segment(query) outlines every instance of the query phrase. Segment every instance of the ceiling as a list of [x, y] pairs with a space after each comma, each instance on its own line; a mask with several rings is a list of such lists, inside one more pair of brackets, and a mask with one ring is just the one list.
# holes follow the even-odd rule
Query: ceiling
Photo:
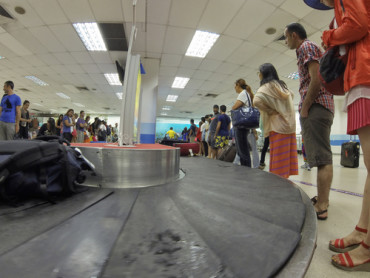
[[[266, 61], [274, 64], [280, 76], [296, 94], [296, 103], [299, 98], [298, 91], [299, 80], [291, 80], [285, 77], [297, 70], [295, 51], [287, 49], [283, 41], [275, 41], [281, 36], [286, 25], [292, 22], [299, 22], [305, 26], [310, 39], [320, 44], [321, 33], [328, 25], [333, 15], [333, 11], [315, 11], [305, 5], [301, 0], [137, 0], [136, 21], [138, 32], [133, 48], [133, 54], [140, 54], [144, 68], [147, 59], [160, 59], [157, 110], [159, 117], [163, 106], [172, 106], [171, 110], [166, 112], [169, 117], [192, 117], [197, 118], [211, 112], [213, 104], [224, 104], [229, 106], [236, 98], [233, 85], [236, 79], [244, 78], [254, 91], [258, 88], [257, 68]], [[116, 59], [124, 66], [127, 53], [123, 51], [88, 52], [71, 24], [79, 22], [123, 23], [127, 38], [129, 38], [133, 19], [132, 0], [0, 0], [0, 4], [15, 20], [0, 19], [0, 56], [6, 57], [0, 60], [0, 77], [2, 81], [14, 80], [16, 94], [31, 101], [31, 110], [38, 112], [65, 113], [68, 108], [81, 109], [73, 103], [84, 104], [84, 110], [91, 114], [119, 114], [120, 103], [114, 93], [122, 91], [122, 86], [110, 86], [104, 77], [104, 73], [116, 73]], [[196, 29], [218, 33], [220, 37], [204, 59], [184, 56]], [[191, 78], [185, 89], [171, 89], [175, 76]], [[32, 74], [50, 85], [40, 86], [24, 77]], [[180, 95], [176, 103], [165, 102], [168, 94]], [[57, 96], [55, 92], [62, 92], [72, 99], [63, 99]], [[275, 34], [269, 35], [265, 32], [270, 26], [277, 30]], [[18, 6], [25, 10], [25, 14], [19, 14], [14, 10]], [[207, 94], [217, 94], [215, 98], [203, 97]]]

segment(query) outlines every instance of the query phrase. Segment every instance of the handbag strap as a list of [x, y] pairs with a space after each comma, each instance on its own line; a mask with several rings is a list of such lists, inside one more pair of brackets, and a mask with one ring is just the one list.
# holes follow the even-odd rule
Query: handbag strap
[[249, 107], [252, 107], [251, 102], [251, 100], [248, 92], [245, 90], [246, 92], [247, 98], [249, 103]]

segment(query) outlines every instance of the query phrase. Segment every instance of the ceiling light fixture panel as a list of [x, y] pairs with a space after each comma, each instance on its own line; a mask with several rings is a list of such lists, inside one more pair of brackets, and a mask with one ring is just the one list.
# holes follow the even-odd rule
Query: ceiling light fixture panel
[[76, 31], [80, 37], [86, 48], [90, 51], [107, 51], [107, 49], [105, 43], [103, 39], [97, 23], [93, 22], [94, 23], [74, 23], [73, 25]]
[[110, 85], [122, 85], [122, 84], [119, 79], [119, 75], [116, 73], [105, 73], [104, 75], [106, 79]]
[[25, 76], [25, 78], [26, 78], [41, 86], [49, 86], [49, 84], [34, 76]]
[[197, 30], [193, 37], [193, 38], [189, 46], [185, 55], [195, 57], [204, 58], [217, 40], [220, 35], [215, 33], [204, 31]]
[[122, 100], [122, 97], [123, 93], [121, 93], [117, 92], [116, 95], [118, 99]]
[[171, 110], [172, 107], [170, 106], [165, 106], [161, 108], [163, 109], [162, 110], [168, 111]]
[[163, 112], [159, 115], [166, 116], [169, 114]]
[[55, 94], [64, 99], [69, 99], [71, 98], [67, 95], [61, 92], [58, 92]]
[[184, 89], [187, 84], [188, 83], [190, 78], [180, 77], [175, 77], [174, 81], [172, 85], [172, 88]]
[[81, 107], [85, 107], [85, 105], [78, 103], [72, 103], [76, 106]]
[[166, 99], [167, 102], [176, 102], [178, 97], [178, 95], [168, 95]]

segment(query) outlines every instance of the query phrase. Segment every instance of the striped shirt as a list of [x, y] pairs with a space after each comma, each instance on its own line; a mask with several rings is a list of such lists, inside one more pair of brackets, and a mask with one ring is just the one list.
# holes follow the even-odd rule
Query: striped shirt
[[[306, 39], [296, 50], [298, 70], [300, 78], [300, 86], [299, 91], [301, 98], [299, 105], [299, 111], [301, 112], [302, 104], [306, 96], [311, 79], [308, 68], [308, 63], [311, 61], [319, 61], [323, 53], [321, 51], [318, 45]], [[330, 111], [334, 114], [334, 102], [333, 95], [328, 92], [325, 88], [321, 87], [320, 92], [314, 102], [320, 104]]]

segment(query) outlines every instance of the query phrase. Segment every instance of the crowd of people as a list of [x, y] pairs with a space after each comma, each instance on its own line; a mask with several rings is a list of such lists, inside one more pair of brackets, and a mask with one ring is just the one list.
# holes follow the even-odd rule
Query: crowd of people
[[[370, 35], [370, 3], [364, 0], [349, 1], [337, 0], [304, 0], [308, 5], [317, 9], [323, 9], [324, 6], [334, 8], [335, 16], [330, 29], [323, 32], [322, 39], [323, 50], [339, 45], [341, 55], [348, 54], [347, 66], [344, 75], [344, 88], [346, 93], [347, 123], [347, 134], [359, 136], [367, 173], [360, 217], [354, 230], [347, 236], [330, 241], [329, 250], [341, 253], [332, 257], [332, 264], [338, 268], [350, 271], [370, 271], [370, 199]], [[328, 219], [329, 196], [333, 175], [333, 162], [330, 141], [330, 135], [334, 114], [334, 104], [333, 95], [327, 91], [321, 83], [318, 75], [319, 69], [319, 62], [323, 52], [319, 46], [308, 39], [305, 27], [298, 23], [287, 24], [284, 32], [285, 42], [288, 48], [296, 52], [300, 84], [299, 90], [300, 96], [299, 108], [300, 122], [304, 144], [305, 169], [317, 168], [317, 195], [311, 199], [318, 220]], [[275, 67], [269, 63], [264, 63], [259, 67], [258, 74], [261, 84], [255, 95], [244, 79], [238, 79], [233, 86], [238, 96], [232, 110], [245, 106], [253, 106], [258, 108], [261, 114], [264, 141], [259, 168], [265, 167], [265, 154], [270, 145], [270, 160], [269, 171], [286, 178], [298, 174], [298, 169], [295, 114], [293, 103], [293, 93], [279, 77]], [[250, 157], [250, 150], [254, 150], [256, 136], [253, 130], [234, 127], [230, 135], [230, 118], [226, 114], [226, 106], [221, 105], [221, 113], [219, 113], [219, 105], [214, 105], [213, 110], [214, 114], [202, 117], [199, 127], [201, 151], [209, 158], [217, 158], [221, 150], [228, 145], [229, 138], [233, 138], [241, 165], [249, 167], [255, 166]], [[189, 136], [193, 141], [195, 134], [192, 119]]]
[[118, 123], [113, 127], [107, 124], [107, 122], [96, 117], [94, 122], [90, 123], [90, 116], [85, 116], [85, 111], [80, 111], [79, 115], [72, 109], [68, 109], [64, 115], [60, 114], [56, 122], [52, 117], [48, 118], [47, 122], [39, 126], [39, 122], [37, 118], [31, 118], [28, 110], [30, 106], [30, 100], [24, 100], [23, 105], [19, 96], [14, 93], [14, 83], [11, 81], [5, 81], [3, 89], [5, 93], [1, 100], [0, 113], [0, 140], [29, 139], [33, 139], [42, 136], [51, 135], [60, 136], [71, 143], [85, 143], [93, 141], [106, 142], [115, 142], [118, 138]]

